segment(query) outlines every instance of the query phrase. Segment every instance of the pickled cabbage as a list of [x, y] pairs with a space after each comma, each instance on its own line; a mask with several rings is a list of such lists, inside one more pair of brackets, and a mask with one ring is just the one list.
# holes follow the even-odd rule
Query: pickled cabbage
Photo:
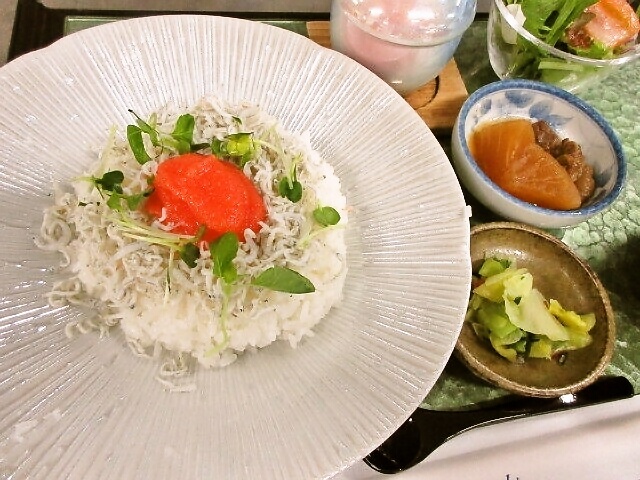
[[472, 292], [466, 317], [476, 334], [489, 342], [497, 353], [511, 362], [521, 362], [528, 358], [552, 359], [564, 352], [586, 347], [593, 341], [590, 332], [596, 321], [595, 313], [579, 314], [571, 310], [567, 310], [555, 299], [545, 299], [541, 292], [534, 287], [534, 278], [526, 268], [517, 268], [515, 260], [487, 258], [479, 270], [478, 275], [474, 280], [475, 287]]

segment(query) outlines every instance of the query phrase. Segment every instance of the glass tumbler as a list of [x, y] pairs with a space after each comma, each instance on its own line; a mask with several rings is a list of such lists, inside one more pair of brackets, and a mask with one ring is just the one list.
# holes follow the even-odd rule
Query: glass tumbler
[[407, 94], [421, 87], [436, 77], [452, 57], [464, 32], [472, 22], [476, 11], [476, 0], [333, 0], [331, 10], [331, 42], [334, 49], [352, 58], [379, 76], [401, 94]]

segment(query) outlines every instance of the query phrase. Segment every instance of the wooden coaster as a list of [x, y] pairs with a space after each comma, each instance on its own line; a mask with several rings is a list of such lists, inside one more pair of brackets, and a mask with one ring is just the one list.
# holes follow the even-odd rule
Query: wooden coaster
[[329, 21], [311, 21], [306, 23], [308, 35], [310, 39], [323, 46], [327, 48], [331, 48]]
[[[450, 133], [460, 108], [468, 96], [468, 93], [454, 59], [452, 59], [439, 74], [437, 78], [415, 91], [403, 97], [409, 103], [435, 134]], [[307, 30], [310, 39], [327, 48], [331, 48], [329, 22], [324, 21], [307, 22]]]

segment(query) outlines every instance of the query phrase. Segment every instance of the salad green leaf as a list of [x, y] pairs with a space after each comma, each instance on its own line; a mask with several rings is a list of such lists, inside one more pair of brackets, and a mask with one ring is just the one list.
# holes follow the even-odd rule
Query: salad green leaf
[[581, 16], [585, 9], [596, 2], [596, 0], [522, 0], [521, 5], [523, 13], [526, 19], [524, 25], [528, 31], [548, 44], [554, 46], [558, 42], [569, 25]]
[[[533, 35], [545, 43], [558, 49], [582, 56], [594, 58], [607, 58], [613, 54], [610, 49], [604, 48], [596, 42], [588, 48], [579, 49], [569, 46], [566, 42], [565, 34], [574, 22], [578, 23], [584, 19], [585, 9], [594, 4], [597, 0], [506, 0], [506, 4], [516, 4], [520, 6], [525, 18], [523, 27]], [[561, 58], [551, 57], [548, 53], [519, 35], [515, 46], [503, 46], [513, 49], [508, 75], [514, 77], [529, 78], [568, 87], [593, 73], [596, 68], [569, 62]]]
[[124, 209], [122, 201], [125, 201], [126, 207], [130, 210], [136, 210], [142, 201], [152, 193], [153, 189], [149, 189], [140, 193], [128, 195], [118, 192], [112, 192], [109, 197], [107, 204], [110, 209], [121, 212], [125, 210]]
[[340, 213], [334, 208], [329, 206], [318, 206], [312, 213], [312, 217], [319, 227], [313, 229], [298, 241], [298, 245], [303, 248], [316, 236], [328, 230], [342, 227], [339, 223], [341, 219]]

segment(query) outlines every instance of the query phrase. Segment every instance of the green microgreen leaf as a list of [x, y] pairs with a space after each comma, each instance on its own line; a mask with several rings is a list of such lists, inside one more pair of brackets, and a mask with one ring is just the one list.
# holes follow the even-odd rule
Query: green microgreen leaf
[[143, 192], [136, 194], [129, 195], [125, 195], [124, 198], [126, 200], [128, 208], [131, 210], [136, 210], [139, 206], [142, 201], [146, 198], [153, 192], [153, 187]]
[[252, 139], [252, 134], [245, 132], [238, 133], [227, 135], [227, 151], [229, 155], [234, 156], [243, 156], [248, 153], [252, 153], [255, 149]]
[[212, 140], [211, 145], [212, 153], [217, 156], [219, 157], [223, 157], [226, 155], [226, 151], [224, 149], [222, 140], [219, 139], [215, 137]]
[[241, 132], [227, 135], [224, 139], [213, 138], [211, 145], [212, 152], [219, 157], [229, 159], [235, 162], [241, 169], [248, 162], [254, 159], [259, 154], [261, 142], [253, 139], [253, 133], [249, 132]]
[[208, 143], [199, 143], [197, 144], [192, 144], [191, 147], [190, 151], [192, 152], [196, 152], [210, 147], [210, 144]]
[[171, 135], [176, 139], [180, 138], [192, 144], [193, 139], [193, 135], [195, 126], [195, 118], [190, 114], [182, 114], [178, 119]]
[[142, 165], [151, 159], [144, 147], [143, 134], [148, 135], [152, 145], [164, 148], [169, 148], [179, 154], [183, 154], [200, 150], [209, 147], [209, 144], [193, 144], [193, 138], [195, 127], [195, 119], [193, 115], [189, 114], [183, 114], [177, 120], [171, 135], [163, 134], [156, 129], [156, 118], [155, 114], [151, 116], [149, 123], [145, 121], [132, 110], [128, 110], [135, 116], [136, 120], [135, 125], [127, 125], [127, 137], [131, 148], [137, 161]]
[[291, 181], [287, 177], [283, 177], [278, 184], [278, 191], [280, 196], [287, 198], [291, 201], [295, 203], [299, 201], [302, 197], [303, 189], [301, 183], [296, 180]]
[[182, 154], [192, 151], [193, 136], [195, 125], [195, 118], [190, 114], [183, 114], [178, 119], [171, 136], [177, 143], [176, 147], [179, 153]]
[[319, 226], [318, 228], [314, 228], [297, 242], [300, 248], [305, 248], [313, 238], [329, 230], [340, 228], [344, 225], [339, 225], [341, 218], [340, 213], [335, 208], [328, 206], [319, 206], [311, 213], [314, 220]]
[[239, 242], [237, 236], [232, 232], [227, 232], [210, 244], [210, 250], [213, 261], [213, 273], [228, 284], [234, 283], [238, 276], [236, 268], [233, 262], [237, 254], [239, 246]]
[[[122, 208], [122, 204], [119, 202], [113, 210], [120, 213], [112, 218], [113, 223], [121, 232], [123, 236], [139, 241], [162, 246], [169, 248], [171, 256], [176, 251], [179, 253], [186, 264], [193, 268], [190, 264], [193, 256], [195, 255], [194, 247], [196, 248], [203, 232], [203, 226], [198, 232], [197, 236], [191, 236], [176, 234], [154, 228], [146, 224], [134, 219]], [[191, 243], [193, 247], [185, 247]], [[183, 252], [187, 258], [182, 257]], [[123, 199], [122, 195], [118, 200]]]
[[200, 256], [200, 250], [195, 243], [187, 243], [180, 249], [179, 254], [181, 259], [191, 268], [195, 267]]
[[123, 195], [118, 193], [114, 192], [109, 197], [107, 201], [107, 205], [110, 209], [115, 211], [122, 212], [123, 210], [121, 200], [123, 197]]
[[132, 152], [137, 162], [142, 165], [146, 163], [151, 160], [151, 158], [146, 151], [142, 135], [142, 131], [139, 126], [133, 125], [127, 125], [127, 139], [130, 146]]
[[297, 179], [297, 164], [302, 160], [302, 156], [298, 155], [291, 159], [282, 152], [283, 157], [283, 161], [285, 168], [287, 171], [286, 175], [278, 182], [278, 192], [280, 196], [287, 198], [296, 204], [302, 198], [303, 190], [302, 184]]
[[313, 212], [313, 217], [319, 224], [323, 226], [327, 226], [336, 225], [340, 220], [340, 215], [337, 210], [329, 206], [315, 208]]
[[123, 171], [115, 170], [104, 173], [102, 177], [98, 178], [92, 177], [93, 182], [99, 189], [112, 192], [116, 192], [121, 193], [122, 189], [121, 185], [124, 180], [124, 176]]
[[145, 121], [137, 114], [133, 110], [129, 109], [129, 112], [135, 116], [136, 120], [136, 125], [140, 128], [141, 132], [145, 133], [149, 136], [151, 141], [153, 145], [160, 145], [159, 134], [154, 126], [156, 122], [156, 116], [154, 113], [151, 117], [149, 123]]
[[297, 272], [286, 267], [274, 266], [269, 268], [261, 273], [251, 281], [252, 285], [261, 287], [280, 292], [295, 294], [300, 294], [311, 293], [315, 291], [315, 287], [309, 279]]
[[199, 260], [201, 253], [198, 244], [206, 231], [206, 225], [201, 225], [198, 230], [192, 242], [186, 243], [179, 251], [180, 258], [191, 268], [196, 267], [198, 258]]
[[140, 193], [127, 195], [123, 193], [122, 183], [124, 180], [124, 173], [118, 170], [106, 172], [101, 178], [94, 177], [90, 177], [90, 179], [103, 197], [108, 196], [107, 202], [107, 206], [114, 211], [123, 212], [123, 207], [122, 200], [124, 200], [128, 209], [133, 210], [137, 209], [142, 200], [147, 197], [154, 191], [152, 187]]
[[121, 212], [123, 211], [122, 200], [126, 201], [126, 205], [129, 210], [135, 210], [139, 207], [140, 203], [152, 193], [154, 189], [149, 189], [145, 191], [137, 194], [126, 195], [118, 191], [111, 193], [107, 202], [107, 206], [113, 210]]

